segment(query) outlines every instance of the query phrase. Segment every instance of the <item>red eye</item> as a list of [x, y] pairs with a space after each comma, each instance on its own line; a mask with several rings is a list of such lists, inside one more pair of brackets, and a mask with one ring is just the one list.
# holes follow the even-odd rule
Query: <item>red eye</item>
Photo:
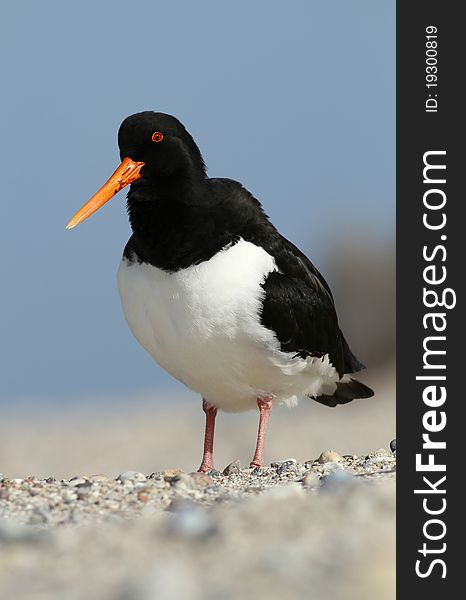
[[157, 143], [162, 141], [164, 139], [164, 135], [160, 132], [157, 132], [157, 131], [152, 134], [152, 141]]

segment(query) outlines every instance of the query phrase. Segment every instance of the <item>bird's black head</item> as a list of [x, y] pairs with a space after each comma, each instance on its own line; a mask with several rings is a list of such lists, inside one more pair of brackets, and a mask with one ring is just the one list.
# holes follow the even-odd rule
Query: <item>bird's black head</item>
[[179, 120], [168, 114], [146, 111], [127, 117], [121, 125], [118, 134], [118, 141], [122, 163], [104, 185], [73, 217], [66, 227], [71, 229], [90, 216], [125, 186], [137, 181], [141, 187], [166, 188], [184, 183], [194, 184], [204, 179], [206, 175], [205, 168], [201, 153], [193, 139]]
[[179, 120], [168, 114], [150, 111], [145, 111], [129, 116], [122, 122], [118, 134], [118, 141], [121, 159], [128, 157], [134, 161], [145, 163], [140, 172], [143, 178], [164, 177], [180, 174], [184, 171], [196, 175], [205, 175], [205, 166], [199, 149], [191, 136]]

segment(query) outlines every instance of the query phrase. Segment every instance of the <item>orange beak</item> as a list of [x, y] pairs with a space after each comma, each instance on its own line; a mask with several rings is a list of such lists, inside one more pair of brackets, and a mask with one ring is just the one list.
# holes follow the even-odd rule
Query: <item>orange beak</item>
[[145, 163], [143, 162], [136, 162], [126, 156], [121, 164], [109, 179], [100, 189], [72, 218], [67, 225], [65, 229], [71, 229], [75, 227], [99, 209], [107, 202], [118, 192], [127, 185], [141, 177], [140, 171]]

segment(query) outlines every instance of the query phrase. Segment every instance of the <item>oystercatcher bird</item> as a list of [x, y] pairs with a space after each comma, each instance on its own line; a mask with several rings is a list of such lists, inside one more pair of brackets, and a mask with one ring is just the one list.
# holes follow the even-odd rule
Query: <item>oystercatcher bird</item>
[[364, 367], [351, 352], [339, 327], [332, 294], [326, 281], [304, 254], [277, 231], [264, 212], [260, 203], [236, 180], [208, 177], [200, 150], [181, 122], [168, 114], [148, 111], [128, 116], [119, 127], [118, 141], [122, 163], [100, 190], [76, 213], [66, 227], [71, 229], [87, 218], [126, 185], [131, 184], [127, 197], [127, 208], [133, 233], [126, 246], [118, 273], [118, 285], [125, 317], [135, 337], [160, 365], [177, 379], [202, 396], [206, 421], [203, 458], [199, 471], [213, 470], [213, 441], [217, 409], [236, 412], [259, 407], [259, 425], [256, 447], [251, 467], [262, 466], [267, 422], [273, 405], [295, 405], [301, 397], [307, 397], [330, 407], [373, 396], [373, 390], [347, 375]]

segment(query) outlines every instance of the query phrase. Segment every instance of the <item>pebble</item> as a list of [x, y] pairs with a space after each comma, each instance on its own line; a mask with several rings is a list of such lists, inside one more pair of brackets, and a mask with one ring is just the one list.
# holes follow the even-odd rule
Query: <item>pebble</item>
[[128, 481], [132, 483], [145, 483], [147, 480], [146, 476], [142, 473], [135, 471], [127, 471], [116, 477], [117, 481], [121, 481], [123, 483]]
[[[392, 439], [390, 443], [390, 449], [394, 455], [396, 452], [396, 439]], [[1, 476], [0, 479], [1, 481]]]
[[90, 488], [93, 486], [93, 482], [92, 482], [89, 480], [84, 480], [84, 481], [79, 483], [75, 485], [75, 487], [81, 490]]
[[[69, 486], [78, 486], [86, 483], [86, 481], [84, 478], [78, 477], [73, 477], [68, 481]], [[47, 483], [53, 483], [51, 482], [47, 480]]]
[[227, 465], [223, 471], [223, 475], [228, 476], [232, 475], [237, 474], [241, 471], [241, 464], [239, 460], [234, 461], [228, 465]]
[[280, 475], [285, 472], [296, 472], [297, 470], [297, 466], [296, 462], [294, 459], [290, 460], [285, 461], [279, 465], [276, 469], [278, 475]]
[[169, 480], [175, 477], [181, 473], [185, 472], [179, 469], [168, 469], [161, 472], [161, 476], [166, 480]]
[[149, 498], [149, 497], [146, 491], [141, 491], [143, 490], [139, 491], [137, 495], [137, 499], [144, 504], [148, 502]]
[[344, 460], [342, 456], [336, 452], [331, 450], [326, 450], [319, 455], [318, 461], [320, 464], [331, 463], [336, 463], [343, 462]]
[[90, 480], [96, 483], [106, 483], [110, 481], [111, 481], [111, 479], [105, 475], [101, 474], [95, 474], [97, 475], [92, 475], [87, 478]]
[[292, 458], [277, 462], [272, 462], [271, 465], [271, 467], [276, 469], [277, 468], [284, 465], [290, 466], [292, 465], [296, 465], [297, 462], [296, 459]]
[[222, 473], [215, 469], [213, 469], [208, 472], [208, 475], [213, 478], [217, 478], [222, 477]]

